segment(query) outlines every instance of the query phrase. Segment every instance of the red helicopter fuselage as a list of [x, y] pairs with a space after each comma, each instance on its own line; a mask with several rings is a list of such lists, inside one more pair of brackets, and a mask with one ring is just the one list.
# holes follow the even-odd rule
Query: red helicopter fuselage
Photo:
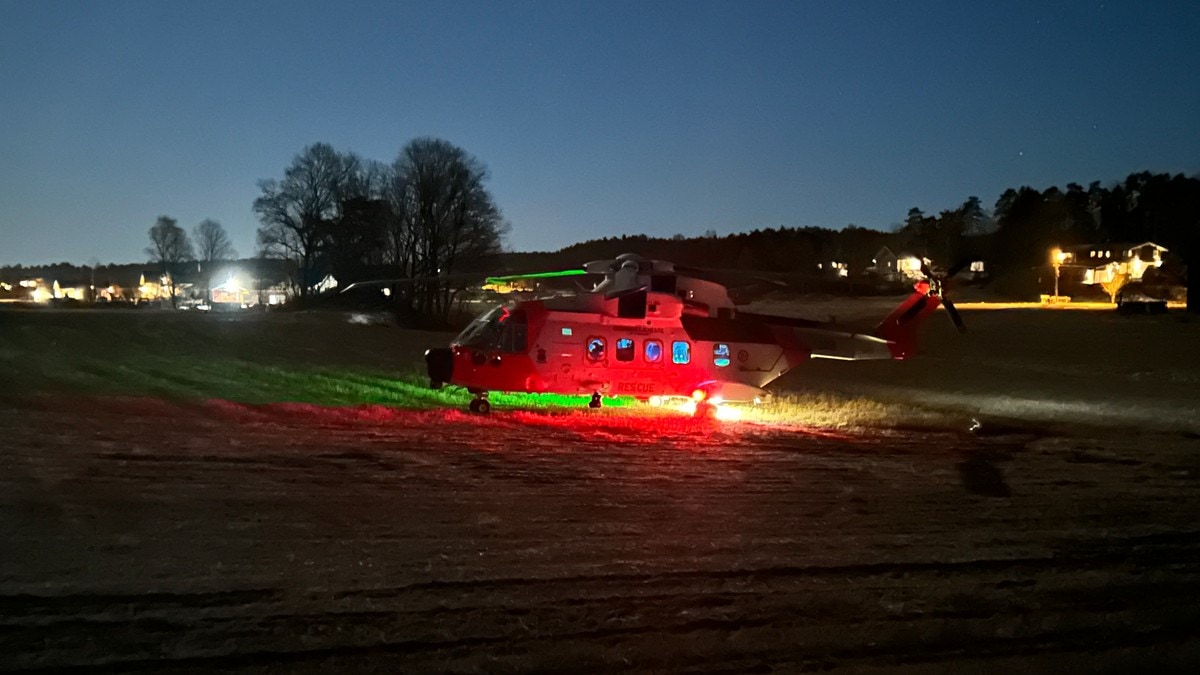
[[643, 289], [612, 295], [598, 292], [521, 301], [495, 308], [478, 317], [444, 349], [430, 349], [425, 356], [432, 384], [456, 384], [483, 398], [489, 391], [575, 394], [592, 394], [596, 406], [602, 396], [632, 396], [643, 398], [687, 397], [709, 403], [753, 401], [766, 395], [764, 386], [812, 357], [848, 360], [904, 358], [913, 351], [915, 326], [938, 306], [938, 298], [925, 282], [871, 333], [852, 333], [820, 322], [737, 311], [720, 285], [687, 280], [689, 284], [661, 292]]

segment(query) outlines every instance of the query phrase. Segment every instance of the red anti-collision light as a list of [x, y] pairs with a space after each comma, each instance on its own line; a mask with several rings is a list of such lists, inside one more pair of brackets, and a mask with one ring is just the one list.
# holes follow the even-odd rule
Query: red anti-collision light
[[695, 389], [692, 394], [692, 398], [697, 401], [703, 401], [706, 397], [706, 392], [701, 389]]

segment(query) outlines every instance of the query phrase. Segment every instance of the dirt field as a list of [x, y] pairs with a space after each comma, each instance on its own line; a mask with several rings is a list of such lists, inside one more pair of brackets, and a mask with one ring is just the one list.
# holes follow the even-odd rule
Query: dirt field
[[[990, 433], [718, 423], [620, 414], [552, 414], [504, 411], [484, 419], [452, 411], [305, 402], [239, 402], [221, 397], [63, 391], [66, 376], [51, 368], [81, 349], [68, 332], [97, 335], [85, 318], [21, 320], [0, 325], [0, 374], [23, 389], [0, 397], [0, 526], [7, 535], [0, 553], [0, 670], [98, 666], [117, 671], [563, 671], [756, 672], [842, 669], [872, 672], [1185, 669], [1200, 662], [1200, 438], [1186, 429], [1040, 424], [984, 427]], [[188, 324], [172, 336], [191, 350], [232, 350], [253, 361], [251, 341], [268, 329]], [[292, 343], [270, 353], [288, 362], [304, 361], [307, 346]], [[158, 364], [127, 381], [150, 385], [168, 376]], [[919, 393], [950, 395], [918, 367]], [[840, 386], [901, 386], [851, 375]], [[15, 335], [32, 325], [41, 347]], [[345, 340], [388, 340], [386, 331]], [[343, 329], [308, 332], [319, 342]], [[816, 370], [806, 387], [831, 376]]]

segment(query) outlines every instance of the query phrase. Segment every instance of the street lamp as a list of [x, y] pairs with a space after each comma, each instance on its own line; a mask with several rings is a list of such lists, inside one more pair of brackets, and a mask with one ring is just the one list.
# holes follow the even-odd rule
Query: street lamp
[[1068, 257], [1068, 254], [1056, 246], [1051, 252], [1051, 260], [1055, 276], [1054, 297], [1056, 301], [1059, 295], [1059, 285], [1060, 269], [1062, 265]]

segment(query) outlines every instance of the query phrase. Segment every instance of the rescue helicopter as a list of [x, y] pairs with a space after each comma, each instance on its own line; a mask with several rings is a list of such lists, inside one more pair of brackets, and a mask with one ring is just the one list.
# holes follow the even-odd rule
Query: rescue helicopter
[[507, 282], [567, 275], [603, 275], [592, 290], [521, 300], [494, 307], [477, 317], [445, 347], [431, 347], [424, 355], [431, 386], [458, 385], [472, 394], [469, 410], [481, 414], [490, 413], [489, 392], [516, 392], [590, 395], [589, 407], [601, 408], [604, 396], [632, 396], [656, 405], [675, 398], [694, 401], [696, 417], [715, 417], [721, 404], [759, 402], [769, 396], [765, 386], [810, 359], [864, 360], [869, 359], [906, 359], [915, 353], [917, 327], [942, 304], [959, 331], [965, 330], [957, 311], [943, 293], [943, 281], [954, 273], [936, 276], [928, 269], [909, 295], [869, 333], [852, 333], [832, 323], [739, 311], [725, 285], [704, 276], [704, 271], [628, 254], [609, 260], [594, 261], [565, 271], [489, 278], [489, 282]]

